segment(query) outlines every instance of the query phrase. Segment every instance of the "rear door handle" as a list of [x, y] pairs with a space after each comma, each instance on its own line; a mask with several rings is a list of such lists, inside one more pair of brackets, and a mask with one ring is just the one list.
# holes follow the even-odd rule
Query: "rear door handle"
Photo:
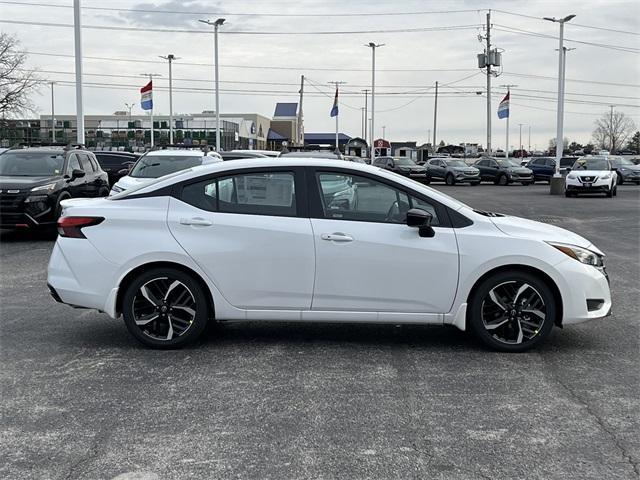
[[351, 236], [344, 234], [345, 233], [335, 232], [337, 233], [329, 234], [321, 234], [321, 239], [329, 241], [340, 242], [350, 242], [354, 240]]
[[197, 217], [193, 217], [195, 218], [181, 218], [180, 220], [180, 224], [185, 225], [206, 226], [211, 226], [212, 222], [203, 218]]

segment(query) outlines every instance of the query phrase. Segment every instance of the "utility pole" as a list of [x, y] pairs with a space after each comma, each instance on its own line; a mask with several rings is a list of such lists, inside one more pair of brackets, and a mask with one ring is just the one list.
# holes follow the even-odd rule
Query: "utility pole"
[[125, 101], [125, 105], [128, 110], [129, 114], [129, 119], [128, 123], [130, 124], [132, 121], [132, 109], [134, 105], [134, 103], [126, 103]]
[[[335, 144], [336, 149], [336, 153], [339, 154], [340, 153], [339, 146], [339, 108], [335, 115], [336, 121]], [[327, 83], [334, 85], [335, 85], [336, 91], [336, 100], [338, 97], [338, 91], [339, 85], [345, 84], [347, 82], [341, 81], [332, 81]]]
[[506, 119], [506, 141], [505, 154], [505, 158], [509, 158], [509, 132], [510, 126], [509, 128], [510, 110], [510, 88], [519, 86], [517, 85], [512, 84], [508, 84], [506, 85], [500, 85], [503, 87], [507, 88], [507, 94], [509, 98], [509, 110]]
[[219, 94], [219, 76], [218, 53], [218, 31], [220, 26], [225, 22], [225, 18], [219, 18], [214, 22], [207, 20], [199, 20], [199, 22], [214, 26], [214, 56], [215, 78], [215, 102], [216, 124], [216, 151], [220, 151], [220, 137]]
[[[153, 96], [152, 92], [152, 100], [150, 112], [150, 147], [153, 148], [154, 146], [154, 119]], [[152, 83], [154, 77], [158, 77], [162, 75], [154, 73], [142, 73], [141, 76], [145, 76], [149, 78], [149, 82]], [[153, 92], [153, 88], [151, 91]]]
[[531, 125], [529, 125], [528, 128], [528, 151], [530, 154], [531, 150]]
[[522, 140], [522, 128], [523, 124], [521, 123], [519, 123], [519, 144], [520, 156], [521, 160], [523, 158], [523, 154], [522, 149], [523, 149]]
[[173, 123], [173, 115], [172, 92], [172, 64], [173, 60], [180, 59], [172, 54], [168, 54], [167, 56], [158, 56], [163, 59], [168, 60], [169, 66], [169, 143], [173, 145], [173, 130], [174, 132]]
[[54, 97], [54, 81], [50, 82], [51, 88], [51, 114], [52, 126], [51, 128], [52, 132], [52, 142], [56, 143], [55, 118]]
[[297, 132], [298, 142], [297, 142], [299, 146], [304, 146], [304, 131], [303, 120], [304, 122], [303, 113], [303, 106], [304, 84], [304, 79], [305, 79], [304, 75], [301, 75], [301, 84], [299, 93], [300, 95], [299, 99], [298, 122], [298, 130]]
[[371, 164], [375, 163], [374, 162], [375, 156], [375, 148], [373, 144], [374, 140], [375, 132], [374, 127], [375, 129], [375, 52], [376, 48], [384, 46], [386, 44], [378, 44], [371, 42], [366, 46], [372, 49], [372, 80], [371, 93], [372, 97], [371, 106], [371, 153]]
[[439, 84], [437, 80], [435, 83], [435, 92], [434, 113], [434, 118], [433, 135], [433, 139], [434, 153], [435, 151], [436, 141], [437, 135], [436, 131], [437, 127], [437, 114], [438, 92], [438, 86]]
[[609, 128], [610, 144], [609, 152], [614, 155], [614, 140], [613, 123], [614, 111], [615, 105], [610, 105], [610, 124]]
[[491, 30], [491, 23], [490, 19], [491, 13], [490, 9], [486, 15], [486, 53], [487, 63], [486, 67], [487, 71], [486, 73], [487, 89], [487, 151], [490, 157], [492, 153], [491, 140], [492, 121], [491, 102], [491, 75], [492, 75], [490, 58], [491, 50], [490, 34]]
[[383, 133], [382, 136], [383, 139], [386, 139], [386, 126], [383, 125], [382, 128]]
[[367, 140], [367, 133], [368, 105], [368, 95], [369, 89], [363, 89], [362, 91], [365, 95], [364, 100], [365, 98], [364, 115], [364, 126], [363, 131], [364, 133], [363, 138], [366, 144]]
[[76, 116], [77, 144], [85, 145], [85, 134], [83, 108], [83, 82], [82, 59], [81, 6], [80, 0], [74, 0], [74, 39], [75, 53], [74, 51], [75, 61]]
[[366, 131], [365, 125], [366, 121], [365, 110], [364, 106], [360, 108], [361, 112], [361, 138], [365, 139], [365, 129]]

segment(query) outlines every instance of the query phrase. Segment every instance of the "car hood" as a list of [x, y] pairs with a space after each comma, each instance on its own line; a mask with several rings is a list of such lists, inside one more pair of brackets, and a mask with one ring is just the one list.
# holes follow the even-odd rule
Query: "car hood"
[[616, 168], [620, 169], [618, 170], [623, 170], [640, 171], [640, 165], [622, 165]]
[[569, 173], [581, 176], [598, 176], [598, 177], [611, 173], [610, 171], [606, 170], [573, 170]]
[[60, 176], [41, 176], [37, 177], [29, 176], [0, 176], [0, 190], [30, 190], [31, 188], [56, 182], [62, 179]]
[[555, 242], [575, 245], [595, 251], [600, 254], [602, 254], [591, 242], [583, 237], [565, 229], [544, 223], [513, 216], [505, 216], [503, 217], [490, 217], [490, 219], [497, 228], [509, 236]]
[[472, 166], [466, 166], [464, 167], [457, 166], [453, 167], [448, 167], [455, 171], [470, 172], [475, 172], [479, 171], [476, 167]]
[[507, 170], [509, 170], [511, 172], [519, 174], [529, 174], [533, 172], [528, 168], [522, 167], [508, 167]]
[[157, 180], [156, 178], [146, 178], [132, 177], [128, 175], [121, 178], [117, 181], [115, 185], [125, 190], [140, 186], [149, 184]]

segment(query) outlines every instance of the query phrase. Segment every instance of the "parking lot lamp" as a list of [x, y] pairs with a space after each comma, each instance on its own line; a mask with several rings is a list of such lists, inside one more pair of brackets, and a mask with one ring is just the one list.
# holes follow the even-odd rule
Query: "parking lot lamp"
[[215, 103], [216, 125], [216, 151], [220, 151], [220, 132], [219, 99], [219, 77], [218, 54], [218, 31], [220, 26], [225, 22], [225, 18], [219, 18], [214, 22], [207, 20], [199, 20], [200, 22], [214, 26], [214, 55], [215, 77]]
[[172, 54], [168, 54], [167, 56], [160, 56], [160, 58], [168, 60], [169, 66], [169, 143], [173, 145], [173, 133], [174, 129], [173, 124], [173, 114], [172, 91], [172, 62], [179, 58]]
[[364, 46], [372, 48], [372, 75], [371, 98], [371, 128], [370, 132], [371, 138], [371, 146], [370, 150], [371, 164], [373, 164], [375, 157], [374, 134], [375, 104], [375, 52], [376, 48], [384, 46], [386, 44], [377, 44], [373, 42], [370, 42]]
[[555, 174], [551, 180], [551, 194], [561, 194], [563, 187], [562, 177], [560, 173], [560, 162], [563, 152], [563, 120], [564, 98], [564, 69], [565, 53], [563, 44], [564, 36], [564, 24], [573, 19], [576, 15], [572, 14], [560, 19], [553, 17], [543, 17], [544, 20], [559, 23], [560, 27], [559, 36], [559, 50], [558, 89], [557, 112], [556, 156]]

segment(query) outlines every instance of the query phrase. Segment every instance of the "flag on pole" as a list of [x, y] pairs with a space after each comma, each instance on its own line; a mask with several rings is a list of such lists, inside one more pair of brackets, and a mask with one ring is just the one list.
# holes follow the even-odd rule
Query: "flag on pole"
[[152, 81], [148, 81], [150, 82], [145, 86], [140, 89], [141, 95], [141, 108], [144, 110], [152, 110], [153, 108], [152, 85]]
[[338, 116], [339, 111], [338, 106], [338, 89], [336, 86], [336, 91], [333, 106], [331, 110], [330, 115], [332, 117]]
[[507, 92], [507, 93], [503, 99], [500, 103], [498, 109], [498, 118], [502, 119], [507, 117], [508, 119], [509, 115], [509, 114], [510, 92]]

